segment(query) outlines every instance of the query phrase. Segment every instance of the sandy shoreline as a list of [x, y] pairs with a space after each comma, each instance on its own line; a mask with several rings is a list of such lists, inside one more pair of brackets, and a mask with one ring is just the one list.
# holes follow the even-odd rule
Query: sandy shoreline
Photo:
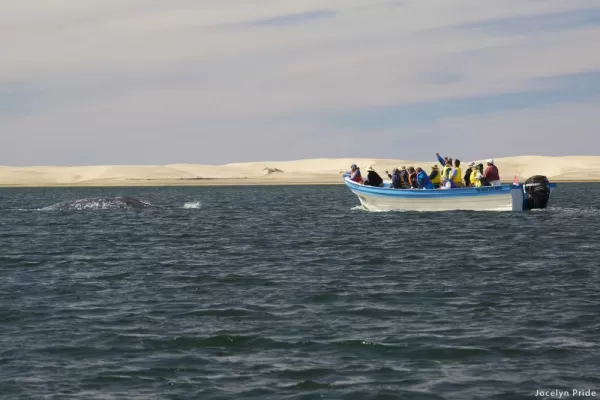
[[87, 182], [71, 184], [61, 183], [31, 184], [0, 184], [0, 188], [19, 187], [145, 187], [168, 186], [200, 186], [204, 187], [215, 186], [276, 186], [321, 185], [329, 185], [338, 184], [343, 185], [342, 179], [328, 179], [316, 182], [308, 179], [304, 180], [268, 180], [258, 179], [218, 178], [212, 179], [211, 178], [198, 180], [136, 180], [118, 181], [96, 182]]
[[[0, 188], [50, 188], [54, 187], [58, 188], [65, 187], [153, 187], [214, 187], [239, 186], [302, 186], [309, 185], [313, 186], [334, 185], [343, 185], [343, 180], [327, 180], [318, 182], [297, 180], [295, 181], [268, 181], [257, 179], [206, 179], [208, 180], [196, 181], [115, 181], [100, 183], [84, 183], [70, 184], [64, 183], [42, 184], [0, 184]], [[561, 183], [600, 183], [600, 179], [576, 180], [562, 179], [552, 179], [552, 182]], [[503, 183], [511, 183], [513, 180], [503, 180]]]
[[[429, 171], [436, 160], [423, 161], [378, 159], [348, 159], [321, 159], [290, 161], [239, 163], [222, 165], [176, 164], [160, 166], [92, 166], [58, 167], [47, 166], [33, 167], [16, 167], [0, 166], [0, 187], [107, 187], [130, 186], [214, 186], [297, 185], [342, 184], [341, 175], [355, 162], [364, 172], [370, 164], [385, 178], [385, 170], [391, 171], [394, 167], [409, 166], [420, 166]], [[541, 174], [556, 182], [600, 182], [600, 156], [569, 156], [563, 157], [522, 156], [494, 159], [499, 168], [503, 181], [511, 183], [516, 175], [522, 181], [533, 175]], [[462, 163], [465, 168], [469, 160]]]

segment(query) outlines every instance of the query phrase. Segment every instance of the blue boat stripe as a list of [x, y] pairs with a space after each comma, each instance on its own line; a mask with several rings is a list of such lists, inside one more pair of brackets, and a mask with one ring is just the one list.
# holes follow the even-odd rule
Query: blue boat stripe
[[522, 191], [522, 185], [515, 185], [509, 184], [497, 186], [491, 186], [476, 188], [471, 187], [467, 188], [443, 189], [401, 189], [385, 188], [366, 186], [349, 181], [344, 178], [344, 181], [349, 188], [358, 193], [372, 196], [383, 197], [408, 198], [438, 198], [461, 197], [477, 197], [493, 195], [509, 195], [512, 190], [518, 188]]

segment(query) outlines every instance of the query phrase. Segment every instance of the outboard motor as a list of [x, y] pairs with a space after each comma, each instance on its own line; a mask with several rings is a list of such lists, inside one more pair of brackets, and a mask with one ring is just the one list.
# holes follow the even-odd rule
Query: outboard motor
[[539, 175], [535, 175], [526, 180], [524, 187], [528, 209], [542, 209], [546, 208], [550, 195], [550, 184], [546, 176]]

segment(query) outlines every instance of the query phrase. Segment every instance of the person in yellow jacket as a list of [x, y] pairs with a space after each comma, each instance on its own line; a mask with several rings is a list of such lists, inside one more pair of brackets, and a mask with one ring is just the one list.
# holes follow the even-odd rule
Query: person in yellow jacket
[[438, 165], [432, 165], [432, 170], [429, 176], [429, 178], [432, 183], [436, 189], [440, 187], [441, 183], [441, 176]]
[[441, 182], [442, 184], [447, 180], [451, 173], [452, 169], [452, 159], [446, 159], [445, 165], [443, 167], [441, 173]]
[[476, 178], [479, 171], [473, 162], [472, 170], [470, 176], [470, 185], [472, 186], [476, 186], [477, 180]]
[[460, 167], [460, 160], [456, 159], [455, 161], [454, 159], [454, 168], [451, 169], [449, 177], [457, 188], [461, 187], [465, 187], [464, 186], [462, 179], [462, 171]]
[[483, 175], [483, 164], [479, 163], [475, 168], [475, 182], [474, 186], [477, 187], [482, 187], [484, 182], [482, 181], [484, 180]]

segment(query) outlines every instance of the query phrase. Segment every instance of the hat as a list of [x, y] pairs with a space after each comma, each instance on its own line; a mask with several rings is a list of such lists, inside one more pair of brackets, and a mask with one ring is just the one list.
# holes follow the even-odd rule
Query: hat
[[398, 172], [399, 172], [399, 169], [396, 167], [394, 167], [392, 171], [393, 173]]
[[402, 166], [402, 170], [406, 170], [406, 166]]
[[494, 160], [493, 159], [492, 159], [485, 160], [487, 161], [485, 162], [493, 165], [494, 164]]
[[373, 167], [370, 165], [367, 167], [367, 171], [374, 171]]
[[438, 165], [436, 164], [432, 166], [432, 169], [439, 169]]

